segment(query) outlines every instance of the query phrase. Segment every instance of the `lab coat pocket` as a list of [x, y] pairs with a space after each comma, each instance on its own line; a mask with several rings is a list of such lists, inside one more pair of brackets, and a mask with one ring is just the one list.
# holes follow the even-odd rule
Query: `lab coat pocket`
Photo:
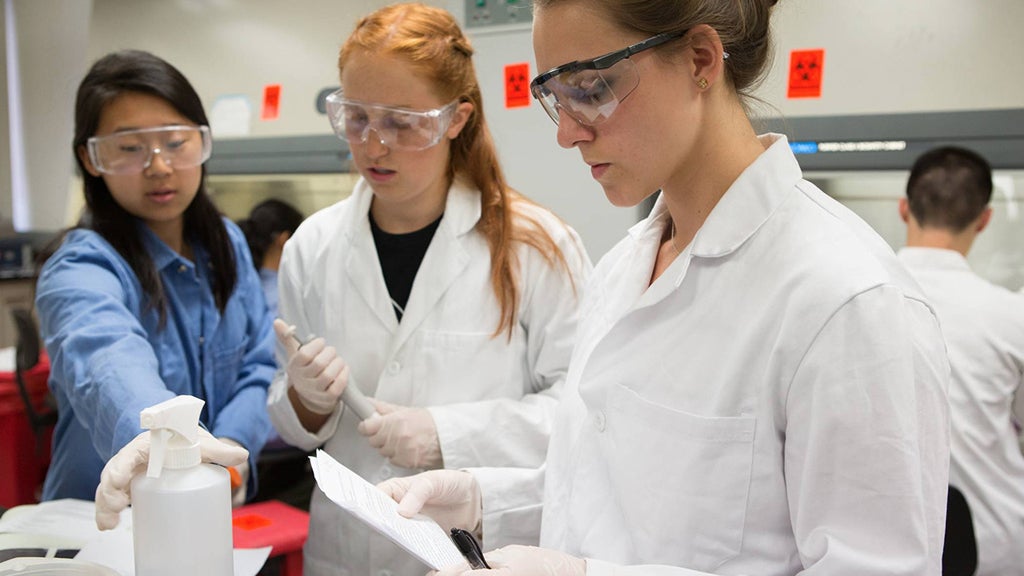
[[752, 417], [710, 417], [691, 414], [646, 400], [625, 386], [615, 385], [609, 392], [606, 417], [597, 414], [598, 429], [604, 428], [601, 441], [608, 460], [614, 495], [632, 532], [634, 548], [644, 563], [667, 564], [711, 571], [739, 553], [742, 544], [752, 471], [753, 445], [756, 419]]
[[503, 335], [494, 339], [491, 333], [424, 331], [422, 338], [423, 347], [418, 359], [416, 378], [416, 399], [419, 403], [432, 405], [476, 401], [500, 397], [517, 398], [523, 394], [522, 370], [519, 364], [524, 354], [521, 339], [515, 337], [510, 344]]

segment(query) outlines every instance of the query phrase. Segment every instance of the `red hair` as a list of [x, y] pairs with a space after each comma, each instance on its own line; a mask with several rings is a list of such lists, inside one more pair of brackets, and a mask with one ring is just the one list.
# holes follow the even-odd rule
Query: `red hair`
[[509, 187], [499, 163], [495, 146], [485, 121], [482, 97], [472, 60], [473, 49], [450, 12], [418, 3], [402, 3], [388, 6], [362, 18], [340, 50], [338, 65], [340, 72], [354, 52], [358, 51], [404, 58], [433, 86], [436, 96], [446, 103], [455, 100], [472, 103], [473, 110], [463, 129], [451, 143], [448, 171], [449, 184], [458, 176], [481, 192], [481, 217], [476, 226], [487, 239], [491, 255], [491, 284], [501, 307], [501, 319], [493, 335], [507, 331], [510, 338], [517, 317], [520, 297], [517, 274], [518, 259], [513, 249], [515, 243], [524, 243], [541, 253], [550, 266], [558, 265], [569, 272], [565, 256], [531, 211], [518, 209], [534, 203]]

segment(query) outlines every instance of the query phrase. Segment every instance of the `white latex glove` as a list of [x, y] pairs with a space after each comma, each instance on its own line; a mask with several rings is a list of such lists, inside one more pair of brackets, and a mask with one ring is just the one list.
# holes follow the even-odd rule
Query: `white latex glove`
[[[232, 488], [232, 506], [237, 507], [245, 504], [247, 493], [247, 485], [250, 472], [250, 466], [247, 458], [246, 461], [237, 465], [231, 466], [238, 475], [240, 482], [239, 486]], [[230, 445], [242, 448], [242, 445], [233, 439], [224, 437], [218, 439]]]
[[358, 427], [359, 432], [368, 438], [369, 444], [376, 449], [394, 465], [409, 468], [423, 468], [434, 469], [442, 467], [443, 461], [436, 425], [430, 411], [424, 408], [402, 407], [371, 399], [380, 417], [363, 420]]
[[484, 557], [491, 570], [471, 570], [466, 563], [454, 565], [436, 573], [437, 576], [484, 576], [488, 575], [517, 576], [586, 576], [586, 560], [553, 550], [529, 546], [512, 545], [484, 553]]
[[[145, 473], [148, 464], [151, 443], [149, 430], [138, 435], [107, 462], [102, 471], [95, 497], [97, 527], [102, 530], [108, 530], [117, 526], [120, 514], [130, 503], [130, 486], [132, 478], [137, 474]], [[198, 438], [202, 461], [227, 466], [236, 466], [248, 461], [248, 453], [246, 449], [223, 442], [215, 438], [205, 429], [200, 428]]]
[[398, 511], [402, 516], [410, 518], [421, 512], [435, 520], [448, 533], [454, 526], [471, 531], [479, 537], [482, 517], [482, 500], [480, 488], [472, 474], [458, 470], [433, 470], [412, 476], [393, 478], [381, 483], [377, 487], [399, 502]]
[[338, 355], [335, 348], [327, 345], [325, 340], [319, 337], [301, 346], [293, 336], [295, 329], [280, 319], [274, 319], [274, 330], [287, 355], [286, 372], [289, 382], [296, 392], [300, 401], [305, 408], [316, 414], [323, 415], [331, 414], [338, 406], [340, 397], [348, 382], [349, 369], [346, 363]]

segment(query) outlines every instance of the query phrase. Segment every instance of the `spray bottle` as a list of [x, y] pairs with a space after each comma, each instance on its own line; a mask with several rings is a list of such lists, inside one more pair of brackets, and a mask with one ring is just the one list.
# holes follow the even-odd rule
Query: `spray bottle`
[[230, 576], [233, 572], [233, 551], [230, 479], [228, 471], [217, 465], [202, 463], [198, 438], [200, 413], [204, 402], [195, 397], [182, 395], [143, 410], [140, 415], [141, 427], [151, 430], [151, 447], [147, 474], [134, 477], [131, 486], [135, 571], [140, 576]]

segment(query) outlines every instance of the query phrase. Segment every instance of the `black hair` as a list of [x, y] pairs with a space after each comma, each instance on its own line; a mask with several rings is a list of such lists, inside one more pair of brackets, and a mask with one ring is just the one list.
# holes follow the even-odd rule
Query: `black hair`
[[[182, 73], [163, 59], [144, 51], [126, 50], [108, 54], [94, 63], [78, 87], [75, 108], [75, 127], [72, 150], [83, 177], [86, 208], [76, 227], [94, 230], [110, 243], [129, 264], [137, 276], [148, 299], [147, 307], [159, 310], [161, 328], [166, 320], [166, 298], [159, 274], [149, 254], [145, 249], [136, 226], [125, 224], [136, 219], [116, 202], [102, 177], [90, 175], [78, 151], [85, 150], [87, 140], [96, 133], [104, 107], [122, 93], [137, 93], [155, 96], [167, 102], [186, 118], [198, 125], [209, 125], [200, 98]], [[212, 267], [212, 290], [217, 307], [223, 312], [237, 281], [234, 251], [221, 215], [205, 190], [206, 167], [203, 165], [198, 192], [183, 216], [186, 239], [193, 239], [209, 253]]]
[[918, 157], [914, 164], [907, 184], [906, 193], [911, 214], [920, 226], [946, 229], [956, 232], [963, 231], [980, 216], [990, 202], [993, 188], [990, 164], [980, 155], [968, 149], [951, 146], [945, 146], [930, 150]]
[[304, 219], [303, 214], [286, 202], [275, 199], [268, 199], [254, 206], [246, 218], [236, 222], [245, 234], [255, 269], [259, 270], [264, 257], [275, 235], [284, 232], [293, 234]]

